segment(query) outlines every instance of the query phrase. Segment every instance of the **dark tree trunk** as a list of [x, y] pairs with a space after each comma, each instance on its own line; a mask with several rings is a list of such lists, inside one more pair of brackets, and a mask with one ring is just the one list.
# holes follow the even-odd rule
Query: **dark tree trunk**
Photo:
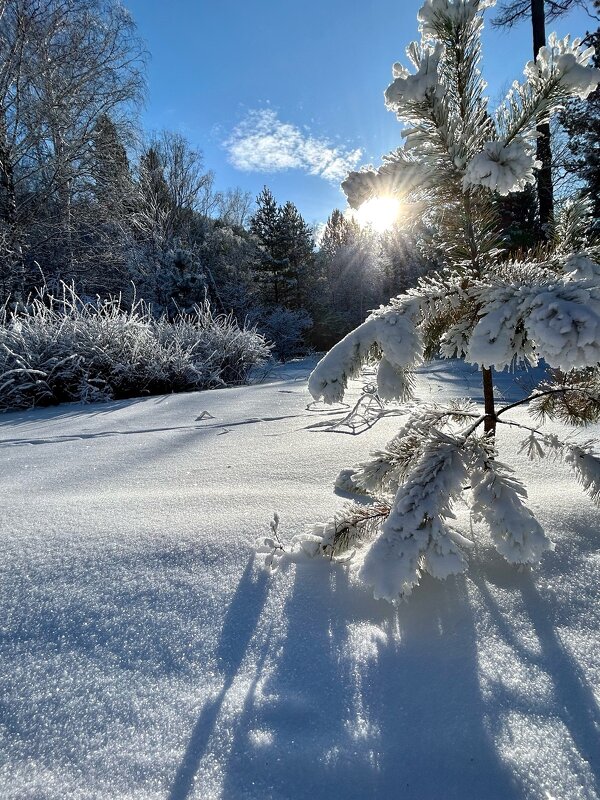
[[494, 436], [496, 428], [496, 419], [494, 399], [493, 382], [492, 372], [491, 368], [483, 368], [482, 371], [485, 417], [484, 426], [485, 433]]
[[[25, 288], [25, 274], [22, 243], [18, 227], [16, 195], [13, 172], [6, 143], [6, 129], [3, 116], [0, 120], [0, 196], [2, 200], [0, 212], [0, 219], [5, 223], [7, 234], [6, 251], [2, 258], [2, 274], [3, 294], [12, 296], [15, 301], [19, 302], [23, 300]], [[6, 296], [0, 299], [5, 302]]]
[[[536, 127], [539, 135], [536, 144], [537, 158], [543, 164], [537, 175], [537, 188], [540, 220], [543, 240], [548, 240], [553, 219], [554, 205], [551, 164], [552, 160], [550, 141], [550, 127], [547, 123]], [[536, 58], [541, 47], [546, 44], [544, 0], [531, 0], [531, 9], [534, 59]]]

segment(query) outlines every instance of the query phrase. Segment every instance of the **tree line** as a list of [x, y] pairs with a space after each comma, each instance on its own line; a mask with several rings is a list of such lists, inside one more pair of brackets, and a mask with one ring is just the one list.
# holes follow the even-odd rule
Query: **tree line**
[[[281, 357], [292, 355], [305, 345], [326, 349], [363, 320], [367, 312], [415, 283], [419, 276], [445, 257], [425, 211], [419, 219], [377, 235], [336, 208], [318, 236], [290, 200], [280, 205], [266, 186], [256, 199], [238, 188], [217, 192], [214, 173], [205, 166], [202, 153], [177, 132], [165, 131], [147, 136], [135, 123], [145, 94], [146, 53], [130, 13], [114, 0], [0, 0], [0, 302], [17, 306], [42, 285], [51, 293], [62, 283], [73, 284], [80, 295], [91, 298], [121, 295], [124, 304], [143, 297], [157, 312], [175, 316], [208, 298], [216, 309], [234, 313], [239, 320], [250, 319], [276, 343]], [[598, 92], [564, 110], [562, 119], [568, 142], [567, 170], [598, 199], [599, 168], [597, 147], [600, 112]], [[515, 249], [540, 236], [540, 211], [535, 193], [530, 190], [501, 200], [508, 244]]]
[[51, 292], [62, 282], [74, 285], [83, 297], [122, 295], [124, 303], [142, 297], [160, 313], [176, 314], [209, 297], [217, 308], [254, 321], [280, 344], [283, 355], [303, 343], [325, 347], [352, 327], [367, 310], [398, 290], [405, 242], [396, 240], [376, 245], [367, 234], [336, 211], [329, 220], [320, 249], [315, 242], [315, 233], [291, 201], [279, 205], [266, 187], [255, 201], [242, 190], [216, 191], [214, 173], [205, 167], [202, 154], [180, 134], [168, 131], [147, 136], [136, 127], [137, 114], [144, 97], [146, 54], [130, 14], [119, 3], [102, 0], [0, 0], [0, 302], [23, 303], [41, 283]]

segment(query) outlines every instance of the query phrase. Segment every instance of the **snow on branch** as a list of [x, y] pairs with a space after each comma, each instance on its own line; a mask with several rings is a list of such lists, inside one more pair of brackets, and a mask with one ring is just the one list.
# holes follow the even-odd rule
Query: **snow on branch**
[[600, 81], [600, 70], [588, 66], [590, 60], [595, 52], [594, 46], [581, 49], [582, 40], [577, 38], [571, 42], [569, 35], [560, 40], [553, 32], [549, 35], [547, 45], [540, 48], [537, 58], [533, 61], [527, 62], [524, 72], [531, 83], [541, 83], [553, 79], [559, 81], [564, 91], [583, 100], [587, 98], [595, 89]]
[[525, 81], [521, 83], [515, 81], [504, 102], [497, 111], [496, 120], [502, 136], [508, 141], [520, 136], [533, 136], [536, 125], [549, 121], [551, 114], [563, 107], [567, 100], [574, 96], [584, 99], [595, 89], [600, 81], [600, 70], [588, 66], [589, 61], [594, 52], [594, 48], [581, 49], [581, 39], [574, 39], [571, 43], [570, 36], [560, 39], [553, 33], [548, 36], [548, 44], [540, 49], [536, 60], [527, 62], [524, 70]]
[[426, 184], [428, 172], [420, 165], [412, 161], [401, 151], [396, 151], [383, 158], [384, 163], [377, 169], [370, 166], [349, 173], [346, 179], [342, 182], [341, 187], [346, 195], [351, 208], [357, 209], [366, 202], [374, 197], [406, 195], [417, 187]]
[[467, 351], [467, 359], [473, 363], [502, 370], [516, 361], [536, 362], [543, 357], [550, 366], [566, 371], [593, 366], [600, 362], [600, 290], [596, 280], [580, 279], [572, 273], [564, 277], [536, 265], [513, 264], [504, 266], [505, 278], [500, 274], [487, 285], [483, 282], [473, 287], [472, 294], [480, 301], [479, 320], [471, 335]]
[[419, 303], [413, 298], [403, 298], [372, 313], [366, 321], [334, 346], [324, 358], [319, 362], [309, 378], [308, 389], [315, 400], [322, 398], [327, 403], [331, 404], [342, 400], [349, 380], [358, 375], [362, 366], [375, 356], [381, 357], [377, 378], [378, 389], [382, 399], [406, 399], [410, 392], [410, 381], [406, 379], [405, 372], [419, 363], [422, 355], [422, 343], [415, 319]]
[[541, 168], [541, 162], [535, 158], [533, 145], [519, 138], [515, 138], [509, 143], [502, 140], [485, 142], [482, 152], [475, 155], [467, 165], [463, 181], [463, 187], [476, 186], [483, 186], [504, 196], [517, 191], [522, 191], [526, 185], [534, 183], [535, 177], [533, 170]]
[[491, 442], [480, 439], [474, 440], [475, 457], [470, 473], [472, 493], [472, 512], [475, 519], [485, 521], [489, 529], [493, 543], [500, 554], [510, 563], [519, 564], [537, 562], [545, 551], [555, 548], [532, 513], [521, 500], [528, 496], [524, 485], [511, 475], [512, 470], [508, 466], [497, 460], [495, 449]]
[[435, 405], [428, 406], [416, 405], [410, 409], [407, 420], [385, 448], [374, 452], [369, 459], [361, 463], [351, 474], [351, 482], [355, 490], [379, 497], [397, 494], [400, 486], [407, 478], [416, 461], [421, 457], [427, 444], [432, 429], [452, 434], [452, 425], [464, 425], [465, 421], [480, 416], [474, 404], [467, 400], [458, 399], [450, 403], [447, 407]]
[[427, 0], [418, 12], [418, 20], [420, 24], [420, 29], [424, 37], [442, 38], [457, 28], [464, 27], [475, 22], [478, 28], [481, 24], [481, 19], [478, 15], [486, 9], [495, 5], [496, 0]]
[[406, 102], [424, 102], [428, 93], [436, 91], [438, 84], [438, 67], [441, 55], [444, 47], [439, 43], [432, 47], [425, 46], [421, 47], [416, 42], [409, 46], [408, 54], [417, 70], [416, 74], [410, 74], [407, 68], [397, 62], [393, 66], [393, 74], [394, 80], [386, 90], [384, 95], [387, 108], [394, 111], [400, 111]]
[[532, 430], [527, 438], [523, 441], [521, 451], [526, 450], [530, 458], [542, 458], [549, 454], [553, 457], [562, 460], [572, 471], [585, 492], [596, 506], [600, 506], [600, 458], [593, 452], [594, 443], [589, 441], [576, 444], [562, 441], [554, 434], [544, 434], [540, 431]]
[[567, 445], [564, 457], [565, 462], [572, 470], [583, 489], [598, 507], [600, 504], [600, 459], [591, 452], [591, 444], [584, 445]]
[[455, 517], [451, 508], [452, 502], [460, 493], [467, 478], [467, 468], [459, 441], [434, 430], [417, 464], [404, 484], [400, 487], [392, 505], [392, 509], [379, 534], [365, 554], [359, 572], [359, 578], [373, 589], [374, 597], [392, 601], [408, 597], [419, 582], [422, 572], [426, 571], [435, 577], [442, 578], [465, 571], [467, 563], [461, 548], [469, 541], [449, 527], [448, 520]]
[[600, 293], [599, 289], [573, 283], [570, 285], [551, 287], [532, 298], [530, 305], [530, 312], [525, 319], [525, 325], [528, 335], [535, 343], [539, 357], [544, 358], [549, 365], [565, 371], [595, 365], [600, 361]]

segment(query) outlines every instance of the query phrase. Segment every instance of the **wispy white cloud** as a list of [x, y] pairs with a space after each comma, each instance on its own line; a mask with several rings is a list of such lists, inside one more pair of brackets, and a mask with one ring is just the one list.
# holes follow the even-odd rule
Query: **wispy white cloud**
[[247, 115], [234, 129], [224, 143], [230, 163], [236, 168], [243, 171], [274, 172], [297, 169], [338, 184], [360, 160], [362, 152], [359, 148], [352, 150], [333, 145], [330, 141], [317, 138], [303, 131], [295, 125], [281, 121], [274, 110], [270, 109], [250, 110]]

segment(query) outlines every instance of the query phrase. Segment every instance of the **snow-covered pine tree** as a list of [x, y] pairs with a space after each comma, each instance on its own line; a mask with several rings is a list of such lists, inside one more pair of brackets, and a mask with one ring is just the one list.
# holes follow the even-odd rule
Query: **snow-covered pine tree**
[[[525, 488], [497, 458], [495, 432], [515, 403], [499, 408], [495, 403], [492, 370], [545, 359], [554, 375], [524, 400], [539, 418], [550, 417], [580, 425], [600, 419], [600, 265], [596, 248], [573, 251], [572, 244], [582, 232], [517, 258], [506, 253], [496, 197], [520, 190], [535, 180], [535, 130], [572, 96], [586, 97], [599, 83], [600, 71], [587, 67], [592, 51], [581, 49], [579, 40], [549, 38], [549, 42], [525, 68], [525, 81], [515, 83], [495, 115], [489, 113], [479, 68], [482, 13], [491, 0], [426, 0], [418, 15], [422, 40], [408, 46], [407, 54], [416, 72], [394, 63], [393, 81], [385, 93], [386, 105], [406, 124], [404, 146], [384, 157], [382, 166], [351, 173], [342, 185], [354, 209], [374, 196], [400, 195], [405, 208], [434, 216], [446, 255], [445, 268], [420, 280], [417, 287], [376, 310], [319, 362], [308, 381], [312, 397], [331, 403], [342, 400], [348, 383], [368, 360], [378, 360], [377, 385], [380, 398], [406, 400], [411, 396], [413, 368], [432, 355], [463, 358], [481, 367], [485, 403], [483, 412], [468, 400], [445, 407], [414, 407], [392, 441], [344, 479], [358, 491], [373, 496], [374, 506], [351, 505], [333, 520], [292, 541], [291, 550], [334, 558], [352, 559], [360, 579], [372, 588], [375, 597], [391, 600], [408, 597], [424, 571], [438, 578], [465, 571], [467, 539], [451, 527], [453, 502], [470, 486], [472, 514], [487, 523], [494, 545], [511, 564], [533, 563], [553, 545], [524, 503]], [[546, 453], [564, 458], [592, 499], [600, 497], [600, 463], [588, 446], [569, 445], [531, 425], [525, 445], [532, 458]], [[262, 543], [272, 567], [285, 552], [279, 541], [274, 548], [270, 539]]]

